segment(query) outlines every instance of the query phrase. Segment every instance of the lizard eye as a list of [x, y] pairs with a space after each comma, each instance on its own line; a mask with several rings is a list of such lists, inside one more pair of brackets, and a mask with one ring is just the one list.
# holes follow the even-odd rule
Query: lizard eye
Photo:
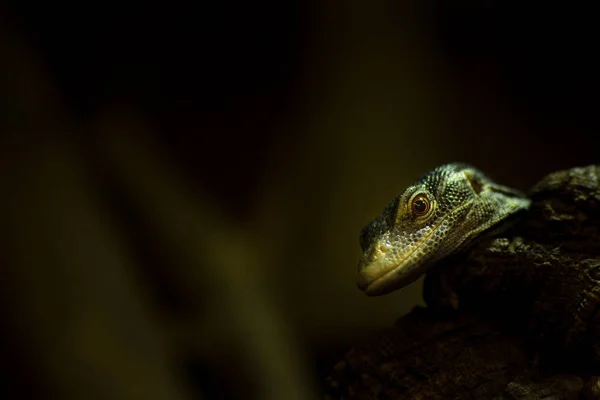
[[415, 215], [422, 216], [428, 213], [431, 207], [430, 201], [424, 194], [420, 194], [413, 198], [411, 204], [411, 208]]

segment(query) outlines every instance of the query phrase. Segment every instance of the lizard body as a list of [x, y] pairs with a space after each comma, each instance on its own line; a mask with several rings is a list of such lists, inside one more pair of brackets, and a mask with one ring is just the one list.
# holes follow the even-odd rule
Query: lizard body
[[454, 163], [438, 167], [425, 175], [389, 203], [382, 213], [361, 231], [360, 242], [363, 253], [358, 269], [358, 287], [368, 295], [382, 295], [405, 286], [419, 278], [435, 262], [464, 249], [484, 233], [496, 230], [502, 221], [529, 207], [530, 200], [518, 191], [495, 183], [480, 171], [466, 164]]

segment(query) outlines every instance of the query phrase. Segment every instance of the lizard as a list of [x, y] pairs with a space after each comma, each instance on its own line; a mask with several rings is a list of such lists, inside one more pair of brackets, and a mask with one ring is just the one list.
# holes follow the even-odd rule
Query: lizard
[[401, 288], [416, 280], [438, 261], [465, 250], [478, 239], [500, 231], [510, 226], [511, 218], [528, 209], [531, 202], [522, 192], [496, 183], [476, 167], [463, 163], [450, 163], [433, 169], [407, 188], [387, 205], [381, 214], [360, 231], [360, 245], [363, 253], [358, 266], [357, 286], [369, 296], [382, 295]]

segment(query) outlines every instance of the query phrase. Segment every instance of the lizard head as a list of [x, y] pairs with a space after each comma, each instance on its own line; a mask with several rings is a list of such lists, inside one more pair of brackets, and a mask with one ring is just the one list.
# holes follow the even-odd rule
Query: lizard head
[[376, 219], [363, 228], [360, 234], [360, 243], [363, 253], [358, 268], [358, 287], [368, 295], [382, 295], [410, 284], [424, 274], [429, 266], [433, 263], [465, 248], [476, 238], [489, 231], [514, 214], [529, 207], [530, 202], [522, 193], [495, 183], [478, 170], [466, 164], [454, 163], [438, 167], [425, 175], [393, 200]]

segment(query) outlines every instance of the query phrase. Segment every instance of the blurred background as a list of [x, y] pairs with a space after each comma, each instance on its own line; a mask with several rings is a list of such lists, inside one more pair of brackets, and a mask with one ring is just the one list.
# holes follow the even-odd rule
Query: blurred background
[[353, 343], [386, 326], [421, 302], [421, 281], [395, 293], [372, 299], [355, 288], [359, 231], [395, 196], [422, 174], [444, 162], [462, 161], [474, 164], [502, 183], [524, 190], [553, 170], [599, 162], [597, 27], [595, 13], [575, 6], [513, 2], [352, 0], [344, 2], [178, 2], [73, 4], [9, 2], [0, 6], [1, 162], [0, 320], [2, 324], [0, 391], [1, 398], [112, 399], [318, 399], [321, 385], [335, 363]]

